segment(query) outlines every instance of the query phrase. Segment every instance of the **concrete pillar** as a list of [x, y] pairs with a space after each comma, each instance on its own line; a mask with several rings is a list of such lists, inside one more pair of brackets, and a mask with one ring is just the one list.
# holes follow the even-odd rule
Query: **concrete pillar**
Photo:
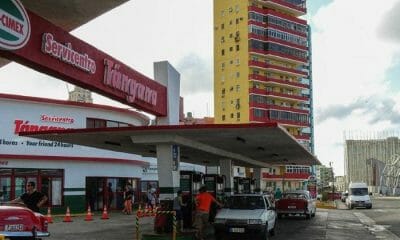
[[158, 144], [157, 147], [157, 160], [158, 176], [160, 192], [160, 200], [174, 200], [175, 194], [179, 189], [180, 185], [180, 169], [179, 165], [180, 161], [179, 152], [179, 147], [175, 145], [167, 144]]
[[253, 168], [253, 173], [255, 184], [255, 189], [259, 189], [262, 192], [265, 188], [265, 184], [263, 180], [262, 179], [262, 168]]
[[230, 196], [233, 195], [234, 191], [233, 172], [232, 164], [232, 160], [230, 159], [221, 159], [220, 162], [220, 171], [221, 175], [225, 176], [225, 190], [224, 188], [225, 194], [226, 196]]
[[[157, 160], [158, 176], [160, 192], [160, 200], [168, 202], [170, 205], [180, 186], [180, 173], [179, 175], [180, 167], [180, 157], [179, 146], [170, 144], [160, 144], [156, 146], [157, 152]], [[180, 74], [166, 61], [154, 63], [154, 80], [167, 87], [167, 117], [158, 117], [156, 120], [157, 125], [179, 125], [180, 93]]]

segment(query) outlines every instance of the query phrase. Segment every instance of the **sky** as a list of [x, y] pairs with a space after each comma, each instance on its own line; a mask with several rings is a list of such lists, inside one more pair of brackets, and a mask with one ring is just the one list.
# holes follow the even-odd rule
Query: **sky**
[[[376, 135], [381, 132], [395, 132], [400, 123], [400, 23], [400, 0], [385, 0], [382, 5], [373, 0], [307, 0], [308, 13], [305, 17], [312, 26], [312, 47], [314, 103], [315, 113], [315, 153], [320, 161], [325, 165], [333, 164], [335, 175], [344, 175], [344, 134], [359, 137]], [[192, 112], [195, 117], [213, 116], [213, 23], [212, 0], [132, 0], [78, 28], [72, 34], [116, 58], [149, 77], [153, 78], [153, 62], [168, 60], [181, 74], [181, 95], [185, 100], [184, 112]], [[36, 72], [20, 65], [13, 63], [0, 69], [0, 92], [58, 99], [68, 99], [68, 90], [72, 90], [73, 86], [64, 82]], [[95, 103], [127, 107], [94, 93], [93, 97]]]

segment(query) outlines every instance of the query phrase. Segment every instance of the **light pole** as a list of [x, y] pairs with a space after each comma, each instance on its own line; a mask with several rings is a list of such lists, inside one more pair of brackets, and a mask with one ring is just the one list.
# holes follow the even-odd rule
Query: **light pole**
[[334, 191], [335, 186], [334, 185], [334, 181], [335, 183], [333, 168], [332, 166], [333, 162], [329, 162], [330, 168], [331, 168], [332, 178], [332, 198], [333, 202], [335, 200]]

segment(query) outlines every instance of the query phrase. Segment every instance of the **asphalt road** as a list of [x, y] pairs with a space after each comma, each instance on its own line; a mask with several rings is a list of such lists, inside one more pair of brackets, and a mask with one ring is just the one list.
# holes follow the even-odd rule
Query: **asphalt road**
[[[339, 209], [331, 210], [318, 209], [316, 217], [309, 220], [297, 216], [283, 218], [278, 220], [276, 232], [276, 236], [270, 238], [273, 240], [286, 240], [290, 239], [303, 240], [343, 240], [352, 239], [368, 240], [377, 239], [400, 240], [400, 198], [398, 199], [373, 199], [373, 208], [369, 210], [365, 209], [358, 209], [348, 210], [344, 205], [339, 203]], [[126, 240], [136, 239], [135, 220], [135, 215], [124, 215], [118, 212], [111, 212], [109, 220], [100, 220], [101, 212], [94, 216], [95, 221], [85, 222], [82, 217], [74, 217], [72, 223], [63, 223], [61, 217], [55, 218], [55, 222], [49, 226], [51, 237], [47, 240], [70, 240], [74, 239], [97, 240]], [[144, 218], [140, 220], [140, 228], [142, 232], [152, 232], [153, 226], [153, 218]], [[210, 236], [207, 240], [214, 240]]]

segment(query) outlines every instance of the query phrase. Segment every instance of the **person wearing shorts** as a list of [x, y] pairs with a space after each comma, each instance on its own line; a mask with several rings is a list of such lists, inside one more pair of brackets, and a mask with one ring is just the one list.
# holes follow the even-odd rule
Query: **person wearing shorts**
[[195, 226], [197, 230], [196, 234], [196, 238], [199, 240], [204, 240], [205, 236], [204, 232], [205, 228], [208, 224], [209, 218], [209, 214], [212, 201], [213, 202], [222, 207], [223, 205], [218, 201], [209, 193], [206, 190], [206, 186], [202, 186], [199, 190], [199, 194], [196, 197], [196, 207], [195, 222]]

